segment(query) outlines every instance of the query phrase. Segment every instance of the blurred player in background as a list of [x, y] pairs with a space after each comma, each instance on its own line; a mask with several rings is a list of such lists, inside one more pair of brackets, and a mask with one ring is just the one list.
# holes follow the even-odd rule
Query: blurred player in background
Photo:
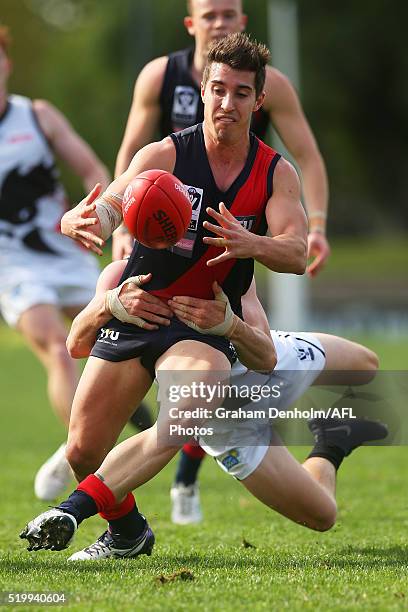
[[[0, 311], [6, 322], [20, 332], [31, 349], [46, 369], [49, 401], [62, 422], [68, 427], [72, 401], [79, 377], [77, 365], [69, 355], [65, 345], [67, 334], [63, 317], [73, 318], [88, 302], [93, 294], [99, 270], [96, 260], [72, 241], [60, 233], [59, 221], [67, 207], [67, 199], [56, 170], [53, 152], [81, 178], [86, 191], [98, 183], [106, 186], [109, 181], [107, 170], [91, 149], [79, 136], [61, 113], [47, 101], [30, 99], [8, 93], [7, 84], [11, 69], [8, 28], [0, 27]], [[65, 459], [65, 444], [40, 468], [35, 480], [35, 493], [41, 500], [53, 499], [63, 491], [72, 476]]]
[[[188, 16], [183, 20], [188, 32], [194, 38], [195, 46], [149, 62], [141, 72], [135, 83], [133, 100], [124, 136], [116, 162], [116, 175], [122, 174], [127, 168], [134, 154], [145, 145], [153, 140], [157, 130], [162, 137], [203, 121], [203, 105], [200, 94], [200, 86], [209, 44], [214, 40], [245, 29], [247, 18], [243, 11], [241, 0], [190, 0], [187, 4]], [[328, 188], [325, 166], [314, 137], [305, 117], [298, 97], [288, 78], [275, 68], [268, 66], [265, 86], [266, 96], [261, 109], [254, 113], [251, 128], [259, 138], [263, 140], [270, 122], [298, 164], [302, 177], [303, 193], [309, 220], [308, 255], [312, 260], [307, 269], [309, 275], [314, 276], [322, 269], [330, 253], [325, 233], [328, 201]], [[171, 493], [173, 504], [172, 518], [174, 522], [182, 524], [201, 521], [201, 513], [198, 488], [196, 482], [198, 471], [205, 453], [197, 446], [186, 445], [181, 453], [174, 486]], [[119, 259], [131, 251], [132, 241], [123, 226], [115, 232], [113, 239], [113, 259]], [[134, 418], [138, 418], [137, 410]]]

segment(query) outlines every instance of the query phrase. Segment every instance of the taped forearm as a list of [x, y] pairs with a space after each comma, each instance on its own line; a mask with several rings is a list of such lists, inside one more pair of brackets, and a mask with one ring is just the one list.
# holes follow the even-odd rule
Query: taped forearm
[[111, 236], [114, 230], [118, 228], [122, 222], [122, 196], [119, 194], [111, 192], [104, 192], [96, 201], [96, 211], [101, 227], [101, 237], [104, 241]]

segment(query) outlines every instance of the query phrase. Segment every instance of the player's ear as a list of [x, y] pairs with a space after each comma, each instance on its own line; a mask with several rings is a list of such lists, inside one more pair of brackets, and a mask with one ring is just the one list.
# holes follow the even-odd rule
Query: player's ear
[[265, 91], [263, 91], [257, 98], [255, 103], [254, 110], [254, 111], [258, 111], [260, 109], [264, 102], [265, 98]]
[[184, 25], [188, 32], [191, 36], [194, 36], [195, 32], [194, 27], [194, 20], [192, 16], [188, 16], [184, 17]]
[[248, 20], [248, 16], [246, 14], [242, 14], [241, 19], [241, 32], [245, 30], [247, 25]]

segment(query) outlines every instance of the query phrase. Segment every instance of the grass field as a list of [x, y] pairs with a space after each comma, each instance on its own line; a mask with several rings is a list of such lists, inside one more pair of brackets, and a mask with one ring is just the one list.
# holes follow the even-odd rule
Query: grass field
[[[323, 534], [308, 531], [269, 511], [249, 496], [237, 482], [225, 475], [209, 459], [204, 463], [201, 489], [206, 522], [199, 526], [177, 527], [169, 522], [169, 490], [174, 464], [136, 494], [139, 506], [147, 515], [158, 539], [153, 557], [91, 564], [66, 564], [69, 551], [28, 553], [17, 535], [26, 522], [46, 507], [33, 496], [32, 483], [35, 470], [63, 439], [64, 431], [50, 413], [45, 396], [43, 371], [15, 334], [0, 325], [0, 377], [2, 392], [1, 429], [2, 468], [0, 472], [0, 591], [63, 591], [68, 594], [70, 610], [281, 610], [395, 610], [408, 608], [408, 553], [407, 540], [408, 518], [407, 475], [408, 448], [361, 448], [343, 464], [338, 483], [339, 519], [334, 529]], [[378, 337], [365, 340], [382, 355], [383, 367], [401, 369], [406, 365], [404, 341], [388, 344]], [[94, 517], [78, 532], [73, 551], [93, 541], [102, 531], [102, 522]], [[193, 579], [159, 580], [181, 569], [188, 569]], [[304, 455], [305, 449], [297, 448], [293, 450], [300, 460]], [[244, 547], [244, 539], [255, 547]], [[44, 609], [32, 605], [23, 609]]]

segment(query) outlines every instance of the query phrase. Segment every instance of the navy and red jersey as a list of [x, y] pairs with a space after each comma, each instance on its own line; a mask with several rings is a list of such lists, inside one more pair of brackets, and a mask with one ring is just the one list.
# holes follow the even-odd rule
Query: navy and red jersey
[[[169, 56], [159, 100], [161, 109], [160, 132], [163, 138], [171, 133], [179, 131], [204, 121], [204, 108], [199, 87], [192, 77], [191, 70], [194, 52], [193, 47], [170, 54]], [[251, 129], [258, 138], [264, 139], [269, 125], [269, 114], [261, 108], [252, 115]]]
[[152, 273], [152, 280], [142, 288], [166, 301], [175, 295], [187, 295], [204, 299], [213, 299], [212, 284], [216, 279], [227, 295], [234, 311], [241, 317], [241, 297], [249, 288], [253, 275], [254, 262], [252, 258], [227, 260], [210, 268], [206, 262], [224, 252], [223, 248], [206, 245], [203, 241], [203, 236], [215, 236], [203, 227], [204, 220], [216, 223], [206, 212], [207, 206], [218, 210], [219, 203], [223, 202], [230, 211], [248, 230], [260, 235], [265, 234], [267, 227], [264, 208], [272, 194], [274, 168], [281, 156], [250, 133], [249, 153], [243, 169], [226, 192], [220, 191], [215, 182], [206, 152], [202, 123], [180, 132], [171, 135], [176, 149], [176, 163], [173, 172], [186, 186], [192, 206], [192, 217], [189, 228], [184, 237], [172, 248], [155, 251], [136, 242], [120, 282], [131, 276]]

